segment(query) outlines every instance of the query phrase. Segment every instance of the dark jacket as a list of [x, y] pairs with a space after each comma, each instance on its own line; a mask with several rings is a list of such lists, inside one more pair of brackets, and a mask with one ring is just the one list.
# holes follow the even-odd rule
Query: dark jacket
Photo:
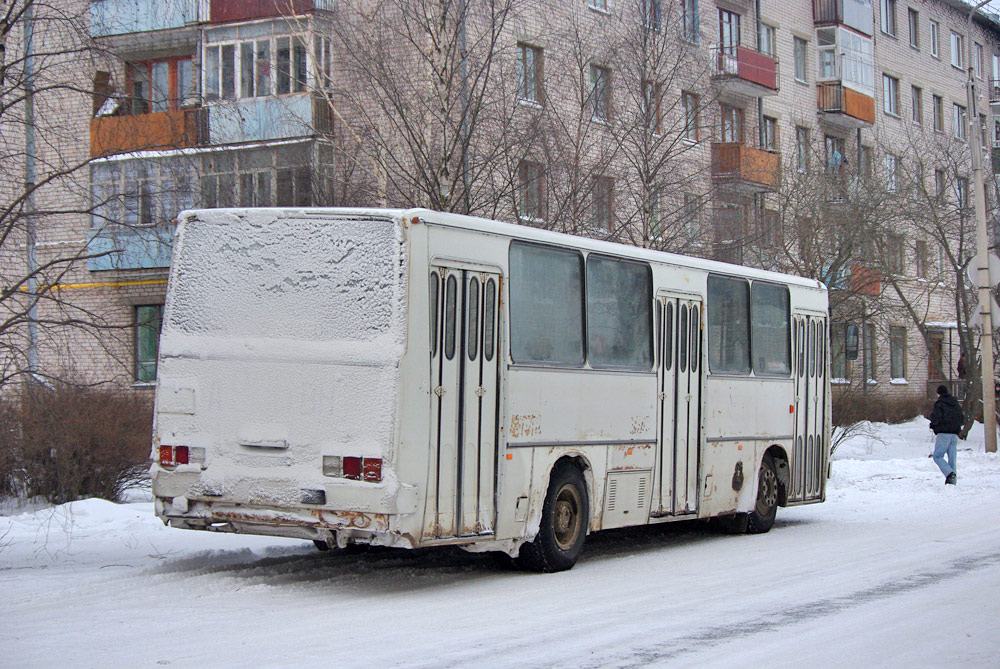
[[959, 434], [964, 424], [964, 414], [960, 404], [951, 394], [940, 395], [934, 405], [930, 419], [930, 426], [935, 434]]

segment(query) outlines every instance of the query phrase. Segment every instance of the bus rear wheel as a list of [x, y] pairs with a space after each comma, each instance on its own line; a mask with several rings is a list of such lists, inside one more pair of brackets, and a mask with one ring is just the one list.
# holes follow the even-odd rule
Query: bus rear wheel
[[571, 464], [562, 464], [553, 471], [543, 506], [541, 523], [538, 534], [532, 542], [521, 545], [518, 561], [523, 568], [539, 572], [553, 572], [567, 570], [573, 567], [582, 552], [589, 519], [588, 514], [589, 505], [586, 487], [581, 471]]
[[758, 487], [755, 505], [748, 517], [747, 532], [752, 534], [765, 533], [769, 531], [774, 524], [778, 503], [779, 492], [777, 472], [773, 458], [770, 454], [765, 454], [758, 475]]

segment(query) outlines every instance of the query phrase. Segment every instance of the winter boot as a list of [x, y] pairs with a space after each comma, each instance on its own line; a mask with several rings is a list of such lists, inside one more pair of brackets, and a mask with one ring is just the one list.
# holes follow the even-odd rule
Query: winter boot
[[945, 484], [949, 484], [954, 485], [957, 483], [957, 479], [956, 474], [953, 472], [946, 477]]

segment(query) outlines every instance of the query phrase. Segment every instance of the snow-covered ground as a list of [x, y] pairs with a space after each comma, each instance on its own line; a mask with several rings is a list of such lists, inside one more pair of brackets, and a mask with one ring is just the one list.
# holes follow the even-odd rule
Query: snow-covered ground
[[984, 453], [981, 425], [959, 448], [959, 485], [948, 487], [928, 455], [933, 441], [925, 419], [897, 426], [875, 425], [838, 448], [825, 504], [781, 510], [769, 535], [724, 537], [695, 522], [618, 530], [589, 536], [582, 561], [571, 571], [552, 575], [525, 574], [492, 557], [449, 550], [320, 553], [308, 542], [174, 530], [163, 527], [147, 502], [117, 505], [95, 499], [0, 519], [0, 667], [454, 666], [820, 666], [1000, 666], [1000, 521], [1000, 456]]

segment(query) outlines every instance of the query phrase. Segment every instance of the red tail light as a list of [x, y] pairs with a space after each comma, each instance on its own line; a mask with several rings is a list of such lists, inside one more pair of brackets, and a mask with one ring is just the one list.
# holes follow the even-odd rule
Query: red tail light
[[364, 458], [363, 463], [363, 478], [365, 481], [376, 482], [381, 482], [381, 472], [382, 460], [379, 458]]
[[343, 458], [343, 477], [354, 480], [361, 480], [362, 474], [362, 458], [358, 457], [348, 456]]
[[173, 446], [161, 445], [159, 448], [159, 462], [161, 466], [172, 466], [189, 464], [190, 458], [188, 446]]
[[175, 446], [174, 449], [174, 459], [177, 464], [189, 464], [189, 448], [186, 446]]
[[159, 462], [161, 466], [170, 466], [174, 464], [173, 457], [173, 446], [159, 446]]

